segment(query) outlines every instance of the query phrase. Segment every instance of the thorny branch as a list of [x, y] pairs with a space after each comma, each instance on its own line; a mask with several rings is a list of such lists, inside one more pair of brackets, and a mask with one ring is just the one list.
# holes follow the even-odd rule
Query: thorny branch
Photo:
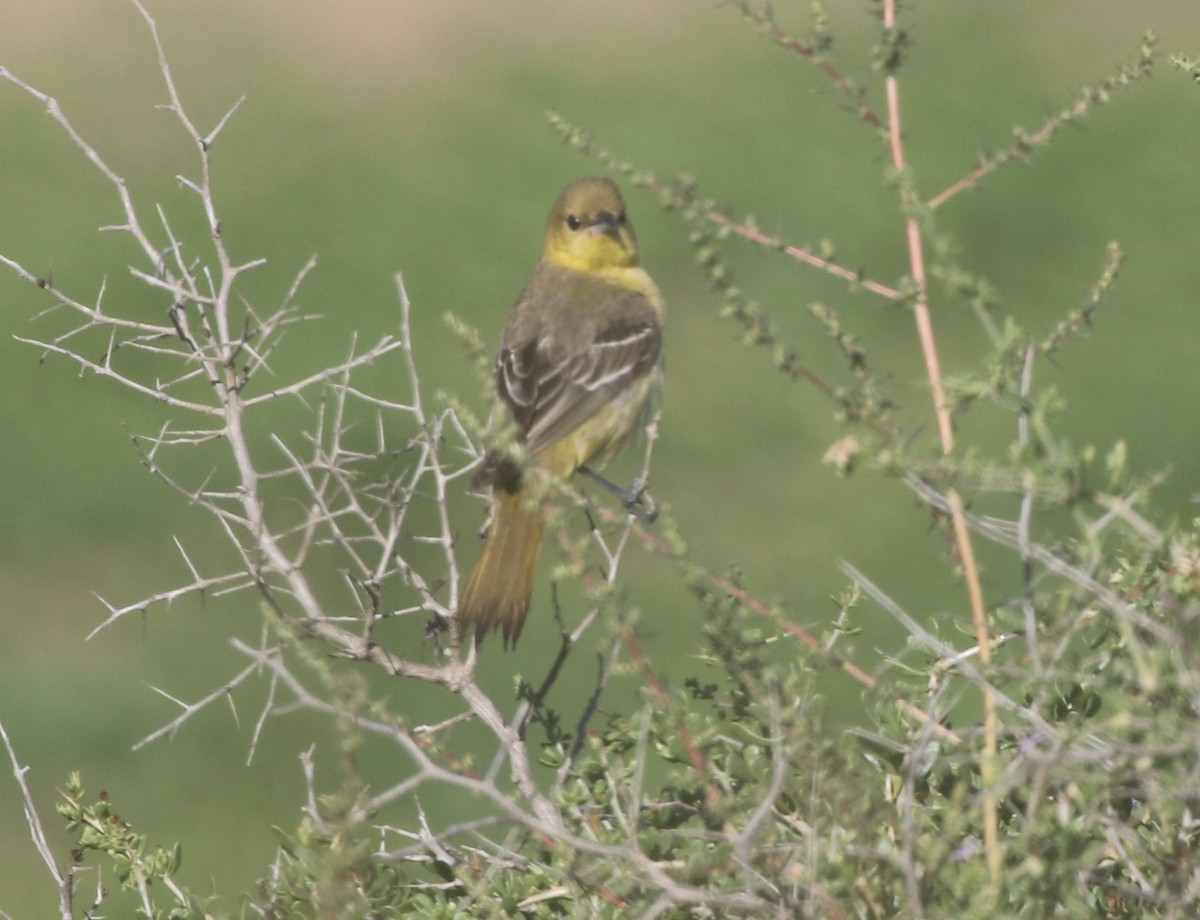
[[25, 779], [28, 768], [21, 765], [18, 761], [16, 752], [4, 725], [0, 721], [0, 737], [7, 752], [14, 776], [20, 790], [25, 820], [36, 850], [52, 876], [58, 890], [59, 909], [62, 920], [73, 920], [72, 902], [72, 879], [71, 874], [60, 869], [56, 861], [32, 795]]
[[[398, 330], [363, 348], [354, 336], [340, 361], [320, 371], [281, 382], [280, 335], [287, 327], [316, 318], [298, 307], [300, 287], [316, 264], [309, 259], [273, 307], [245, 303], [238, 283], [264, 261], [235, 259], [213, 183], [213, 158], [237, 103], [207, 132], [186, 113], [155, 19], [135, 0], [154, 44], [169, 111], [190, 140], [198, 161], [195, 176], [179, 176], [180, 185], [203, 214], [207, 235], [198, 241], [176, 233], [172, 206], [140, 204], [136, 189], [77, 130], [56, 100], [0, 67], [0, 76], [36, 99], [116, 192], [122, 221], [104, 230], [124, 234], [133, 242], [134, 258], [127, 270], [161, 302], [161, 321], [133, 321], [105, 303], [103, 287], [93, 299], [72, 296], [5, 255], [0, 262], [54, 299], [51, 311], [68, 311], [77, 322], [57, 338], [24, 340], [170, 410], [176, 418], [132, 440], [147, 468], [190, 504], [210, 515], [234, 553], [230, 567], [215, 572], [177, 539], [188, 580], [129, 603], [103, 601], [108, 613], [92, 635], [126, 619], [190, 599], [253, 599], [265, 624], [257, 647], [234, 638], [233, 645], [250, 663], [191, 703], [155, 687], [181, 709], [174, 718], [139, 741], [136, 748], [171, 735], [215, 702], [229, 700], [253, 679], [265, 678], [269, 693], [254, 729], [254, 746], [270, 720], [304, 708], [390, 739], [407, 755], [415, 770], [368, 799], [358, 819], [431, 783], [454, 786], [482, 797], [502, 820], [537, 833], [556, 845], [624, 865], [661, 891], [664, 902], [753, 910], [762, 903], [752, 889], [723, 894], [683, 884], [639, 849], [635, 832], [619, 846], [570, 833], [559, 806], [536, 782], [525, 733], [531, 714], [550, 691], [567, 656], [598, 618], [599, 606], [563, 634], [562, 648], [533, 699], [522, 701], [509, 719], [475, 680], [476, 647], [460, 645], [450, 628], [432, 663], [427, 642], [397, 651], [376, 640], [378, 626], [388, 620], [452, 622], [460, 575], [448, 498], [461, 489], [482, 455], [453, 409], [431, 407], [422, 390], [410, 323], [411, 306], [402, 278], [397, 274]], [[307, 688], [289, 651], [312, 639], [328, 654], [442, 688], [462, 708], [436, 725], [410, 727], [403, 718], [351, 714], [332, 694]], [[467, 719], [485, 726], [497, 746], [491, 771], [481, 777], [433, 739]], [[614, 584], [636, 525], [631, 516], [614, 532], [592, 529], [606, 587]], [[310, 410], [310, 425], [302, 437], [273, 428], [264, 406], [297, 400]], [[386, 397], [359, 382], [368, 366], [393, 371]], [[612, 667], [602, 669], [577, 727], [582, 738]], [[216, 459], [201, 479], [179, 457], [197, 449]], [[128, 356], [149, 353], [173, 371], [151, 377]], [[345, 586], [341, 598], [328, 599], [333, 571]], [[655, 428], [646, 445], [642, 481], [647, 478]], [[741, 853], [748, 860], [753, 828], [740, 838]], [[310, 798], [310, 817], [321, 818], [315, 790]], [[503, 763], [517, 795], [497, 776]], [[567, 777], [561, 770], [553, 786], [559, 790]], [[441, 841], [426, 823], [421, 833]]]

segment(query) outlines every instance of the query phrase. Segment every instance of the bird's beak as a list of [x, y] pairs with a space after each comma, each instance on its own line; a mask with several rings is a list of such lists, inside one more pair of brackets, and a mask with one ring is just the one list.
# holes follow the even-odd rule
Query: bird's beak
[[606, 211], [602, 211], [597, 214], [595, 222], [588, 227], [589, 232], [596, 234], [606, 234], [618, 237], [620, 236], [620, 225], [616, 216]]

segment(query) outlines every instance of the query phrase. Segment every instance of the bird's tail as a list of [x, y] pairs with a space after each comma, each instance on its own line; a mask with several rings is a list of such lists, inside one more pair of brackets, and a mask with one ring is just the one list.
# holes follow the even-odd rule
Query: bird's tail
[[477, 644], [491, 629], [498, 629], [503, 633], [505, 647], [516, 643], [527, 615], [540, 554], [545, 524], [541, 508], [530, 501], [526, 489], [513, 492], [498, 491], [492, 520], [482, 554], [471, 574], [459, 606], [458, 615], [459, 628], [464, 636], [473, 630]]

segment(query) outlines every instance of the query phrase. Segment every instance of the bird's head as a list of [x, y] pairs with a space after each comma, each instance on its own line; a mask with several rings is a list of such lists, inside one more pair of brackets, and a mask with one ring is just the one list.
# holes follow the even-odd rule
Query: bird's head
[[637, 239], [626, 215], [624, 203], [617, 185], [607, 178], [584, 178], [569, 184], [551, 209], [547, 222], [543, 252], [543, 259], [558, 266], [588, 273], [602, 273], [636, 266], [638, 261]]

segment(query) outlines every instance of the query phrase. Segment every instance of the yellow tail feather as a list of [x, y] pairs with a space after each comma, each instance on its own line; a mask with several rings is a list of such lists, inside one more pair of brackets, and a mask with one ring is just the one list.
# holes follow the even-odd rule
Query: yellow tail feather
[[539, 559], [545, 523], [541, 508], [531, 503], [525, 490], [512, 493], [501, 492], [497, 497], [493, 517], [482, 554], [471, 575], [458, 610], [459, 627], [466, 636], [473, 628], [477, 644], [490, 631], [497, 628], [503, 633], [505, 647], [516, 643], [527, 616]]

